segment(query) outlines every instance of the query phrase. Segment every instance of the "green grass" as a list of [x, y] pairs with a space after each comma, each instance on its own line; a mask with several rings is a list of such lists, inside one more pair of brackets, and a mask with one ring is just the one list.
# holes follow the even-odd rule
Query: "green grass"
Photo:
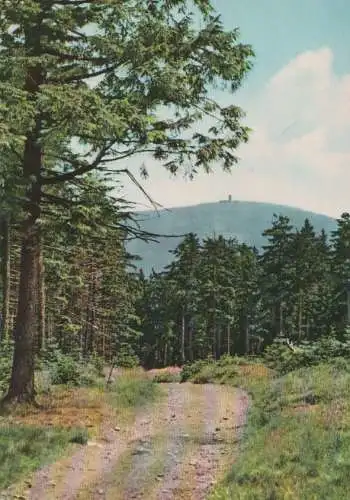
[[349, 498], [350, 484], [350, 376], [347, 366], [336, 363], [301, 369], [279, 378], [254, 381], [252, 385], [246, 378], [246, 387], [253, 396], [253, 404], [250, 412], [240, 455], [232, 470], [224, 482], [215, 489], [209, 500], [227, 500], [232, 498], [241, 500], [344, 500]]
[[36, 428], [31, 426], [13, 425], [5, 425], [0, 428], [0, 490], [5, 488], [26, 476], [41, 466], [52, 461], [63, 452], [70, 442], [78, 442], [82, 444], [86, 442], [87, 437], [84, 430], [80, 429], [74, 429], [68, 432], [66, 429], [48, 428]]
[[124, 371], [123, 375], [118, 376], [115, 382], [109, 387], [109, 399], [112, 405], [118, 409], [136, 409], [155, 401], [161, 392], [160, 387], [156, 384], [141, 371], [132, 369]]
[[[54, 400], [54, 405], [42, 410], [37, 416], [32, 408], [16, 408], [13, 414], [2, 415], [0, 427], [0, 491], [23, 480], [36, 470], [46, 464], [52, 462], [64, 453], [70, 443], [85, 445], [88, 439], [88, 433], [85, 428], [78, 428], [67, 425], [67, 419], [74, 421], [78, 415], [72, 397], [78, 398], [81, 391], [81, 412], [94, 411], [100, 410], [103, 400], [108, 402], [115, 410], [116, 414], [131, 415], [133, 411], [147, 404], [154, 402], [161, 393], [161, 388], [139, 370], [127, 370], [106, 390], [106, 394], [101, 386], [101, 393], [102, 399], [96, 401], [96, 410], [87, 407], [87, 397], [94, 392], [92, 388], [69, 389], [65, 386], [55, 389]], [[66, 422], [65, 429], [52, 424], [52, 418], [61, 412]], [[23, 423], [13, 422], [22, 415]], [[46, 394], [46, 399], [50, 397]], [[33, 425], [28, 425], [29, 421]]]
[[152, 379], [154, 383], [175, 383], [180, 382], [181, 378], [180, 374], [173, 373], [169, 373], [163, 372], [165, 373], [160, 373], [155, 375]]
[[259, 358], [247, 358], [235, 356], [233, 357], [225, 355], [215, 362], [212, 360], [201, 360], [196, 362], [191, 365], [186, 365], [181, 374], [181, 380], [185, 381], [189, 380], [193, 383], [198, 384], [215, 383], [232, 385], [238, 387], [243, 387], [250, 391], [254, 386], [272, 375], [273, 371], [264, 366]]

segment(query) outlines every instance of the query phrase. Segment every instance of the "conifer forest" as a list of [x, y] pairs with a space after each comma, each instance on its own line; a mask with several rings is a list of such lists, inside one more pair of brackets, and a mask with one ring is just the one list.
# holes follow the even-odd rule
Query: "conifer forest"
[[[334, 230], [316, 228], [308, 217], [297, 227], [286, 213], [275, 213], [263, 231], [263, 247], [252, 246], [236, 235], [217, 230], [179, 234], [146, 231], [140, 220], [140, 204], [132, 197], [135, 192], [158, 214], [163, 205], [147, 187], [151, 181], [163, 198], [169, 196], [164, 175], [173, 180], [182, 204], [178, 178], [203, 187], [190, 200], [211, 206], [204, 193], [215, 196], [205, 181], [226, 174], [231, 192], [248, 186], [242, 181], [235, 186], [237, 171], [244, 168], [244, 154], [251, 145], [256, 118], [249, 105], [264, 114], [271, 133], [259, 129], [249, 157], [257, 160], [267, 151], [257, 176], [251, 165], [249, 179], [285, 207], [284, 193], [292, 193], [297, 175], [301, 190], [295, 200], [310, 195], [300, 186], [315, 176], [314, 190], [324, 193], [321, 179], [329, 180], [329, 197], [336, 197], [336, 177], [350, 157], [339, 145], [348, 134], [346, 108], [339, 97], [349, 99], [349, 75], [332, 75], [333, 53], [327, 48], [316, 54], [305, 45], [303, 54], [293, 45], [293, 60], [277, 72], [277, 62], [264, 89], [253, 90], [249, 100], [242, 98], [252, 76], [267, 71], [269, 51], [246, 41], [258, 28], [243, 32], [231, 21], [237, 5], [214, 0], [0, 0], [0, 498], [38, 500], [130, 499], [161, 500], [348, 500], [350, 488], [350, 215], [345, 206], [336, 219], [327, 217]], [[281, 16], [275, 2], [273, 15], [243, 6], [240, 18], [246, 29], [251, 15], [265, 34], [260, 43], [287, 38], [294, 16]], [[169, 264], [146, 273], [141, 256], [131, 253], [131, 241], [155, 242], [176, 237]], [[305, 122], [296, 133], [296, 120], [281, 132], [274, 113], [284, 106]], [[283, 93], [298, 70], [308, 73], [306, 80], [295, 78], [297, 103], [274, 90], [283, 84]], [[321, 124], [309, 133], [302, 130], [325, 112], [332, 132], [328, 137]], [[318, 9], [310, 18], [310, 36], [325, 32]], [[279, 173], [293, 166], [293, 177], [284, 192]], [[311, 108], [322, 93], [335, 94], [334, 101]], [[344, 192], [338, 183], [340, 202], [327, 200], [327, 207], [344, 206]], [[283, 51], [277, 40], [272, 43], [276, 61]], [[302, 11], [293, 3], [299, 31]], [[259, 92], [271, 99], [264, 108], [258, 98]], [[311, 163], [310, 171], [298, 161], [302, 157]], [[346, 25], [345, 3], [341, 3], [342, 21]], [[314, 93], [306, 86], [318, 82]], [[335, 10], [339, 0], [326, 4]]]

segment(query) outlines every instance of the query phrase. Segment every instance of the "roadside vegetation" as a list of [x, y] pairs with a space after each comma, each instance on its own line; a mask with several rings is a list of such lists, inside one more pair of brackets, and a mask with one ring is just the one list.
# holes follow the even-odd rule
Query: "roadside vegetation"
[[229, 474], [212, 492], [210, 500], [242, 499], [246, 500], [347, 499], [350, 486], [349, 468], [350, 464], [350, 362], [347, 335], [340, 342], [331, 336], [314, 343], [312, 348], [306, 343], [300, 345], [293, 350], [281, 341], [273, 344], [262, 360], [226, 357], [218, 361], [201, 361], [185, 367], [181, 378], [197, 383], [227, 383], [244, 388], [250, 393], [252, 400], [238, 458]]
[[[83, 364], [73, 357], [56, 352], [56, 356], [41, 360], [36, 373], [37, 407], [27, 405], [3, 410], [0, 416], [0, 492], [12, 485], [20, 490], [30, 485], [30, 476], [37, 469], [56, 460], [67, 453], [72, 453], [77, 447], [86, 445], [89, 439], [98, 439], [102, 422], [107, 421], [121, 429], [134, 418], [136, 411], [142, 407], [153, 403], [161, 394], [161, 389], [145, 373], [141, 368], [120, 368], [110, 384], [106, 385], [106, 378], [103, 373], [101, 360], [95, 356]], [[5, 369], [0, 376], [0, 384], [6, 385], [8, 374]], [[6, 357], [2, 357], [2, 366], [6, 366]]]
[[[225, 479], [211, 493], [210, 500], [224, 500], [234, 498], [247, 500], [274, 499], [346, 499], [350, 484], [350, 417], [350, 355], [348, 333], [340, 341], [331, 335], [311, 344], [306, 342], [290, 346], [282, 339], [277, 340], [260, 356], [223, 356], [217, 361], [211, 358], [197, 361], [182, 368], [174, 367], [146, 372], [138, 367], [118, 369], [110, 384], [106, 384], [106, 376], [100, 359], [94, 356], [83, 365], [77, 359], [56, 353], [56, 357], [41, 359], [36, 376], [39, 408], [22, 406], [3, 414], [0, 419], [0, 457], [2, 465], [0, 475], [0, 491], [15, 483], [26, 480], [29, 485], [31, 472], [78, 447], [86, 445], [88, 439], [97, 438], [102, 421], [107, 418], [119, 426], [124, 426], [132, 419], [137, 409], [156, 401], [163, 393], [158, 383], [181, 382], [227, 384], [247, 390], [251, 397], [251, 404], [237, 460]], [[90, 377], [82, 376], [87, 366]]]

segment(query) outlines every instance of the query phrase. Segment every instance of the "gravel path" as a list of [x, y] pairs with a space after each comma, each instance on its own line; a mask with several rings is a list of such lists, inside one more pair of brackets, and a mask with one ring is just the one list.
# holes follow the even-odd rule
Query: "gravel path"
[[[36, 473], [28, 499], [33, 500], [95, 500], [99, 499], [112, 500], [140, 499], [155, 500], [204, 500], [213, 484], [225, 473], [234, 460], [240, 433], [244, 425], [249, 401], [244, 392], [226, 386], [212, 385], [195, 385], [186, 384], [166, 384], [164, 387], [167, 393], [163, 401], [149, 407], [137, 415], [133, 423], [127, 429], [115, 429], [111, 423], [106, 424], [103, 434], [103, 439], [83, 447], [61, 467], [60, 476], [54, 476], [49, 467]], [[59, 478], [57, 483], [52, 481], [52, 477]]]
[[[106, 498], [101, 479], [112, 471], [121, 456], [131, 446], [153, 433], [152, 427], [155, 423], [155, 411], [160, 408], [156, 406], [143, 409], [142, 413], [137, 414], [133, 425], [125, 429], [119, 429], [110, 422], [106, 423], [102, 431], [100, 440], [88, 442], [88, 445], [83, 447], [68, 460], [64, 462], [59, 474], [60, 480], [56, 482], [53, 478], [57, 476], [55, 466], [39, 471], [35, 477], [29, 496], [29, 500], [74, 500], [79, 498], [91, 500], [96, 497], [100, 499]], [[81, 492], [90, 482], [94, 485], [86, 498]]]
[[[159, 480], [163, 478], [168, 488], [174, 487], [179, 478], [176, 469], [183, 451], [184, 443], [183, 438], [185, 421], [186, 417], [185, 411], [186, 403], [189, 404], [189, 393], [186, 386], [182, 386], [178, 384], [169, 384], [168, 389], [167, 406], [163, 415], [159, 416], [158, 427], [157, 429], [158, 433], [163, 429], [165, 435], [167, 436], [165, 444], [165, 456], [163, 457], [160, 475], [155, 478]], [[145, 484], [149, 480], [148, 473], [150, 468], [157, 460], [157, 455], [162, 451], [154, 446], [149, 451], [148, 455], [136, 454], [131, 464], [126, 487], [123, 493], [123, 498], [128, 499], [144, 499], [146, 494], [144, 490]], [[168, 498], [166, 489], [161, 489], [159, 499], [164, 500]]]
[[[181, 461], [185, 451], [186, 441], [190, 437], [186, 432], [186, 412], [191, 402], [191, 393], [187, 384], [173, 384], [169, 390], [168, 406], [170, 421], [168, 436], [167, 457], [164, 465], [163, 480], [156, 494], [157, 500], [170, 500], [175, 497], [173, 493], [178, 488], [180, 483], [181, 469], [182, 464]], [[186, 399], [187, 404], [185, 408]]]

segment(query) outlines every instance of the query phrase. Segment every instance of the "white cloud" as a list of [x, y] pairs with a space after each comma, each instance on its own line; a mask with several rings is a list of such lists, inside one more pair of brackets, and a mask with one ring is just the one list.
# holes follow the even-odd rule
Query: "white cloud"
[[[257, 137], [253, 137], [246, 149], [243, 164], [260, 160], [256, 171], [262, 176], [266, 175], [266, 199], [300, 206], [304, 208], [336, 215], [350, 208], [350, 198], [345, 187], [350, 185], [350, 84], [350, 75], [338, 76], [333, 73], [333, 53], [326, 48], [317, 51], [300, 54], [273, 77], [259, 98], [262, 108], [255, 110]], [[278, 171], [278, 179], [271, 178]], [[274, 191], [278, 185], [279, 192]]]
[[[250, 142], [239, 151], [242, 160], [231, 176], [218, 172], [209, 176], [201, 175], [193, 182], [187, 182], [181, 179], [173, 180], [158, 168], [145, 186], [153, 197], [167, 207], [218, 200], [232, 193], [232, 198], [282, 203], [336, 216], [350, 207], [350, 74], [339, 76], [334, 73], [332, 51], [326, 47], [315, 51], [309, 51], [298, 55], [270, 79], [259, 95], [244, 100], [242, 107], [247, 110], [247, 123], [255, 129]], [[136, 189], [129, 187], [128, 194], [139, 201], [141, 197]]]

